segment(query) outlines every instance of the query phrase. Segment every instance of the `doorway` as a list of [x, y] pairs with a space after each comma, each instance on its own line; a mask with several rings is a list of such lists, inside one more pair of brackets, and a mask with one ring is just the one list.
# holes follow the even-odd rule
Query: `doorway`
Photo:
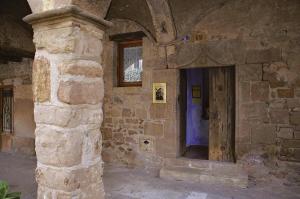
[[235, 125], [235, 90], [234, 67], [215, 67], [213, 68], [200, 68], [182, 69], [180, 73], [180, 110], [181, 127], [180, 144], [181, 148], [180, 151], [182, 155], [187, 158], [196, 159], [227, 161], [232, 162], [235, 158], [234, 151], [235, 135], [234, 137]]

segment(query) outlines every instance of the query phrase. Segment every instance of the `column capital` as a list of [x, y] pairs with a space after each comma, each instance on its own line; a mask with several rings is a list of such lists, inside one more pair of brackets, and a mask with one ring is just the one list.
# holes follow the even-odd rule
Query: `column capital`
[[38, 13], [34, 13], [27, 16], [23, 18], [24, 21], [32, 25], [47, 23], [55, 20], [57, 21], [61, 20], [65, 20], [67, 18], [73, 18], [81, 20], [86, 21], [94, 25], [103, 30], [107, 28], [112, 26], [112, 22], [111, 22], [82, 10], [77, 6], [71, 5], [72, 6], [67, 6], [65, 7], [52, 10], [50, 10]]

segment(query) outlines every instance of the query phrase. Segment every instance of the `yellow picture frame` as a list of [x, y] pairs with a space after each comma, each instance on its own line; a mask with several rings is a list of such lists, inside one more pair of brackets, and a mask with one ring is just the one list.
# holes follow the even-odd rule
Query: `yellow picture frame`
[[166, 103], [167, 101], [167, 94], [166, 83], [153, 83], [153, 103]]

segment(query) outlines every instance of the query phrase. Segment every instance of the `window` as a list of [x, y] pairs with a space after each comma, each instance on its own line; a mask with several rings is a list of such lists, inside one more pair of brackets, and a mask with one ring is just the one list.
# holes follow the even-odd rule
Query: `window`
[[10, 87], [3, 87], [1, 88], [0, 89], [0, 117], [1, 121], [0, 126], [0, 130], [1, 132], [10, 133], [13, 131], [13, 89]]
[[142, 58], [142, 40], [136, 40], [132, 41], [128, 41], [120, 42], [118, 44], [118, 70], [117, 68], [118, 74], [118, 85], [121, 86], [141, 86], [142, 84], [143, 59]]

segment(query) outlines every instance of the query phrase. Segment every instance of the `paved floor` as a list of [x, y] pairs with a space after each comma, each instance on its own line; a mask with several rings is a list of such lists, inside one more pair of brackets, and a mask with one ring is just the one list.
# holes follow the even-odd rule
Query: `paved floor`
[[[179, 181], [168, 181], [157, 178], [155, 172], [147, 172], [146, 170], [134, 169], [129, 169], [122, 167], [107, 166], [104, 171], [104, 181], [107, 199], [300, 199], [300, 179], [294, 178], [288, 183], [290, 181], [274, 180], [274, 178], [271, 182], [269, 178], [262, 178], [259, 180], [251, 180], [250, 187], [247, 189], [242, 189], [229, 187], [225, 187], [214, 185], [214, 186], [203, 184], [191, 184]], [[22, 193], [22, 199], [36, 199], [36, 184], [34, 180], [34, 170], [36, 163], [35, 158], [31, 158], [15, 155], [0, 153], [0, 179], [8, 181], [12, 190], [21, 191]]]

